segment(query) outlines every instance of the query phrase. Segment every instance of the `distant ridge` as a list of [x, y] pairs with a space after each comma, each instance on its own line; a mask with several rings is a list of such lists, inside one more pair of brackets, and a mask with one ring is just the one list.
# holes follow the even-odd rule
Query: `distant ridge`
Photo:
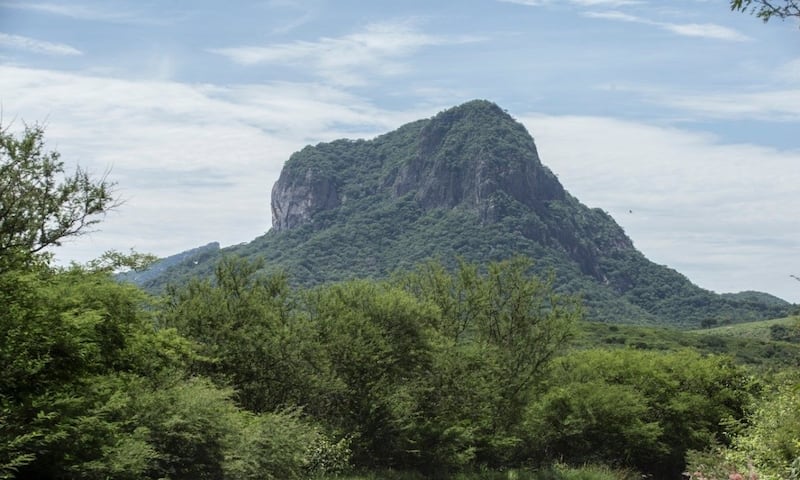
[[220, 250], [220, 244], [217, 242], [212, 242], [205, 245], [198, 247], [167, 257], [161, 259], [156, 262], [146, 270], [141, 272], [130, 271], [119, 274], [117, 278], [122, 281], [126, 281], [142, 285], [146, 285], [155, 281], [171, 269], [185, 263], [189, 266], [193, 266], [205, 261], [209, 258], [215, 258]]
[[541, 273], [555, 271], [558, 290], [582, 294], [592, 320], [694, 327], [704, 321], [737, 322], [785, 316], [789, 304], [766, 294], [719, 295], [696, 286], [675, 270], [652, 263], [638, 251], [620, 226], [602, 209], [586, 207], [564, 189], [554, 174], [541, 162], [533, 139], [522, 125], [494, 103], [484, 100], [474, 100], [369, 140], [340, 140], [306, 147], [289, 158], [272, 190], [273, 229], [249, 243], [209, 253], [196, 263], [178, 262], [139, 283], [154, 289], [199, 275], [210, 275], [214, 263], [222, 253], [265, 258], [269, 267], [285, 269], [296, 284], [310, 285], [359, 277], [381, 278], [434, 258], [453, 266], [458, 258], [482, 264], [520, 254], [532, 258]]

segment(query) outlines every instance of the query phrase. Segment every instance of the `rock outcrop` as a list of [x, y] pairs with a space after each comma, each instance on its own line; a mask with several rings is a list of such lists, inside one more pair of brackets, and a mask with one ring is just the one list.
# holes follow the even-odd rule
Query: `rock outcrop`
[[298, 174], [288, 174], [282, 173], [279, 179], [273, 187], [271, 207], [273, 220], [273, 227], [278, 231], [292, 228], [310, 221], [316, 212], [336, 208], [340, 203], [334, 179], [314, 172], [313, 168], [309, 168]]
[[[398, 160], [376, 150], [373, 158], [367, 158], [372, 143], [385, 140], [391, 133], [372, 141], [356, 142], [339, 141], [360, 154], [351, 156], [332, 154], [327, 150], [337, 142], [309, 147], [291, 157], [271, 193], [273, 228], [279, 232], [311, 222], [314, 216], [323, 211], [337, 208], [349, 199], [339, 191], [350, 190], [367, 191], [374, 194], [381, 190], [397, 198], [412, 193], [424, 209], [464, 207], [480, 210], [487, 221], [497, 219], [497, 197], [508, 197], [533, 209], [548, 201], [565, 199], [565, 191], [553, 173], [541, 164], [533, 140], [524, 127], [496, 105], [484, 100], [475, 100], [443, 112], [428, 120], [411, 124], [398, 130], [404, 132], [414, 127], [412, 156]], [[377, 173], [367, 176], [369, 182], [353, 185], [360, 180], [346, 173], [355, 167], [370, 169]]]
[[523, 126], [492, 102], [476, 100], [436, 115], [420, 132], [418, 152], [403, 168], [394, 182], [394, 194], [401, 195], [413, 190], [424, 208], [450, 208], [461, 205], [485, 209], [490, 207], [494, 194], [501, 193], [531, 207], [546, 201], [564, 198], [564, 190], [554, 175], [541, 163], [533, 140]]

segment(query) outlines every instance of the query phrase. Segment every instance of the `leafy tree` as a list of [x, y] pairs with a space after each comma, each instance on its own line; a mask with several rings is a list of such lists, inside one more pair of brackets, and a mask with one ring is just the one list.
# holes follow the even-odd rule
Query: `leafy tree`
[[656, 458], [664, 455], [667, 447], [659, 440], [663, 433], [662, 427], [649, 411], [648, 397], [634, 385], [609, 384], [601, 379], [584, 382], [574, 382], [551, 388], [536, 402], [532, 404], [527, 414], [526, 427], [532, 432], [527, 441], [531, 451], [548, 458], [561, 456], [565, 460], [577, 463], [601, 463], [622, 466], [630, 466], [649, 458]]
[[11, 260], [25, 261], [48, 247], [59, 245], [64, 239], [84, 234], [99, 221], [100, 216], [119, 205], [113, 191], [114, 184], [103, 178], [96, 180], [84, 169], [79, 168], [70, 176], [64, 174], [65, 168], [58, 152], [45, 150], [43, 126], [26, 126], [23, 133], [17, 136], [9, 132], [7, 128], [0, 128], [0, 269], [9, 268]]
[[735, 11], [748, 11], [756, 16], [766, 22], [775, 17], [782, 19], [790, 17], [800, 17], [800, 3], [796, 0], [730, 0], [731, 9]]
[[743, 471], [748, 461], [752, 461], [755, 466], [761, 473], [770, 478], [798, 478], [800, 474], [800, 384], [795, 374], [793, 378], [788, 378], [768, 389], [758, 402], [754, 404], [753, 409], [749, 414], [747, 427], [733, 440], [733, 447], [727, 456]]
[[732, 419], [742, 419], [752, 396], [753, 387], [746, 372], [736, 366], [726, 357], [701, 355], [689, 350], [665, 353], [659, 352], [644, 352], [631, 349], [575, 351], [559, 361], [552, 372], [545, 394], [532, 403], [526, 422], [533, 456], [560, 457], [575, 463], [595, 461], [636, 468], [641, 471], [658, 475], [673, 476], [682, 473], [686, 451], [702, 449], [714, 443], [724, 443], [728, 440], [723, 423]]
[[297, 313], [285, 276], [281, 274], [265, 275], [258, 272], [264, 264], [227, 256], [217, 264], [215, 280], [193, 280], [186, 288], [172, 290], [167, 306], [161, 314], [161, 323], [166, 326], [175, 327], [181, 334], [199, 343], [204, 360], [194, 364], [195, 371], [212, 378], [219, 384], [234, 387], [234, 397], [241, 406], [253, 412], [266, 412], [297, 405], [308, 407], [312, 412], [317, 409], [316, 404], [324, 401], [322, 396], [314, 395], [318, 390], [317, 382], [324, 382], [325, 376], [319, 370], [325, 363], [315, 361], [321, 352], [312, 329]]
[[417, 441], [418, 429], [424, 416], [419, 405], [419, 386], [424, 374], [431, 369], [431, 349], [427, 326], [435, 323], [436, 310], [432, 305], [421, 302], [402, 290], [379, 283], [353, 281], [321, 288], [309, 293], [306, 308], [318, 330], [321, 343], [336, 379], [335, 388], [327, 393], [330, 397], [329, 410], [323, 420], [334, 429], [353, 434], [353, 455], [356, 463], [366, 466], [409, 466], [420, 453]]
[[174, 328], [154, 328], [152, 303], [136, 288], [115, 281], [107, 271], [78, 268], [56, 270], [42, 265], [0, 272], [0, 365], [0, 478], [32, 479], [37, 478], [137, 479], [142, 478], [226, 478], [267, 479], [300, 478], [316, 462], [336, 452], [336, 445], [293, 412], [255, 414], [241, 410], [233, 400], [234, 391], [214, 385], [208, 378], [192, 377], [189, 367], [200, 362], [201, 347], [178, 334]]
[[[64, 170], [56, 152], [44, 153], [41, 127], [31, 127], [19, 138], [0, 130], [0, 362], [0, 478], [22, 480], [44, 478], [128, 479], [151, 478], [191, 479], [297, 479], [347, 461], [347, 448], [332, 442], [292, 411], [257, 414], [241, 410], [232, 399], [235, 393], [191, 372], [189, 367], [200, 364], [204, 346], [181, 336], [170, 326], [155, 327], [155, 302], [134, 286], [117, 282], [110, 273], [120, 267], [137, 267], [151, 259], [144, 255], [109, 252], [86, 267], [53, 268], [43, 250], [59, 244], [62, 239], [85, 233], [103, 213], [117, 204], [106, 179], [95, 181], [80, 168], [72, 177], [60, 178]], [[219, 288], [227, 294], [219, 306], [228, 313], [224, 319], [246, 323], [268, 311], [269, 327], [283, 325], [286, 287], [277, 277], [253, 287], [248, 264], [229, 262], [220, 270]], [[198, 340], [208, 342], [214, 332], [189, 314], [183, 321]], [[270, 329], [274, 341], [266, 347], [280, 346], [284, 337]], [[229, 334], [231, 329], [220, 328], [219, 334]]]
[[489, 264], [486, 273], [480, 273], [477, 266], [461, 262], [458, 269], [451, 274], [439, 263], [427, 263], [411, 273], [398, 277], [396, 281], [414, 295], [437, 306], [440, 313], [433, 325], [440, 336], [435, 348], [434, 363], [424, 400], [429, 421], [425, 438], [426, 454], [442, 456], [437, 460], [445, 465], [472, 461], [494, 465], [506, 465], [512, 460], [521, 440], [518, 425], [538, 383], [542, 378], [550, 361], [563, 349], [582, 313], [581, 306], [575, 297], [555, 293], [551, 277], [544, 280], [531, 274], [531, 261], [521, 256], [510, 260]]
[[[100, 453], [105, 441], [112, 438], [113, 426], [103, 420], [103, 415], [92, 413], [97, 402], [102, 403], [101, 385], [107, 385], [106, 377], [122, 371], [152, 375], [180, 364], [180, 360], [166, 352], [144, 361], [137, 358], [137, 352], [158, 350], [155, 346], [144, 348], [148, 344], [166, 345], [167, 337], [153, 331], [142, 308], [143, 294], [134, 287], [115, 283], [107, 273], [91, 272], [76, 268], [61, 272], [40, 265], [23, 270], [0, 271], [0, 302], [5, 306], [0, 315], [0, 362], [5, 366], [0, 385], [0, 473], [20, 471], [20, 478], [53, 478]], [[178, 341], [173, 350], [184, 351], [184, 346]]]
[[441, 265], [428, 264], [400, 280], [409, 290], [438, 305], [442, 313], [439, 327], [441, 334], [457, 342], [472, 342], [482, 346], [487, 354], [496, 359], [500, 377], [503, 381], [501, 396], [504, 400], [496, 406], [502, 411], [497, 419], [507, 427], [517, 422], [521, 409], [527, 404], [531, 387], [543, 372], [546, 365], [563, 347], [571, 336], [573, 327], [583, 313], [578, 298], [554, 292], [552, 276], [544, 280], [531, 274], [532, 262], [524, 257], [516, 257], [510, 260], [490, 264], [485, 275], [479, 274], [477, 266], [463, 263], [452, 276], [445, 274]]

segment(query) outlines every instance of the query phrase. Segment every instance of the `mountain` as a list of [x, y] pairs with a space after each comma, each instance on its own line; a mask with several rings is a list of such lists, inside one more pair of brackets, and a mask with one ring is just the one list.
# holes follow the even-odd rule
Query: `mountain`
[[754, 291], [742, 291], [744, 292], [732, 293], [726, 293], [720, 294], [725, 298], [741, 301], [749, 301], [758, 304], [763, 304], [784, 307], [791, 307], [790, 303], [778, 297], [767, 293]]
[[220, 249], [220, 244], [217, 242], [212, 242], [202, 246], [198, 247], [167, 257], [160, 259], [144, 271], [129, 271], [118, 274], [117, 278], [122, 281], [130, 282], [141, 285], [145, 285], [160, 282], [171, 269], [182, 266], [182, 264], [191, 265], [196, 265], [208, 258], [216, 258]]
[[289, 157], [272, 191], [273, 229], [252, 242], [225, 249], [196, 261], [178, 263], [142, 284], [151, 288], [212, 272], [215, 259], [226, 253], [266, 260], [268, 266], [287, 270], [294, 282], [305, 286], [357, 277], [383, 278], [432, 258], [453, 266], [458, 258], [481, 264], [518, 255], [532, 257], [540, 274], [555, 273], [557, 290], [582, 294], [590, 319], [626, 323], [695, 326], [706, 320], [734, 322], [783, 316], [787, 306], [768, 298], [750, 295], [724, 297], [696, 286], [677, 271], [650, 262], [634, 246], [621, 227], [603, 210], [585, 206], [567, 192], [550, 170], [541, 163], [535, 144], [527, 130], [496, 104], [477, 99], [442, 112], [432, 118], [416, 121], [370, 140], [339, 140], [307, 147]]

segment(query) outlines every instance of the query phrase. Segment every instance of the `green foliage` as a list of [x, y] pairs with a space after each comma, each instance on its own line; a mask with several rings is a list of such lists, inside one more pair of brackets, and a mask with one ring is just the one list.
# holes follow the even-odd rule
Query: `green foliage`
[[776, 319], [721, 326], [711, 329], [704, 333], [721, 336], [745, 338], [755, 339], [765, 341], [780, 341], [796, 343], [800, 341], [800, 317], [788, 317]]
[[319, 351], [312, 334], [303, 323], [291, 317], [293, 306], [285, 277], [279, 274], [268, 276], [255, 274], [261, 265], [230, 257], [222, 260], [217, 267], [215, 282], [196, 280], [183, 289], [173, 291], [160, 320], [163, 325], [176, 328], [178, 332], [201, 345], [202, 359], [194, 365], [194, 370], [215, 379], [221, 385], [231, 385], [235, 390], [235, 398], [241, 406], [255, 412], [263, 412], [294, 405], [299, 405], [315, 391], [313, 373], [303, 374], [312, 368]]
[[90, 227], [98, 222], [98, 217], [118, 205], [113, 194], [113, 184], [102, 178], [96, 182], [86, 170], [78, 168], [72, 176], [64, 176], [64, 165], [57, 151], [45, 151], [43, 126], [25, 126], [24, 132], [16, 136], [0, 125], [0, 220], [0, 270], [9, 269], [20, 262], [27, 263], [32, 260], [32, 256], [51, 246], [58, 246], [63, 239], [86, 233]]
[[764, 390], [758, 399], [751, 404], [746, 418], [739, 422], [731, 422], [727, 423], [728, 433], [732, 440], [729, 446], [712, 445], [702, 450], [690, 452], [687, 457], [688, 469], [694, 479], [712, 480], [737, 477], [756, 478], [771, 480], [798, 478], [800, 463], [800, 398], [796, 372], [792, 372], [779, 376], [775, 383]]
[[729, 457], [741, 465], [750, 460], [763, 475], [770, 478], [789, 478], [792, 474], [792, 468], [797, 468], [798, 459], [800, 459], [800, 389], [796, 377], [771, 390], [767, 391], [760, 403], [755, 405], [749, 417], [749, 424], [733, 443], [733, 448]]
[[231, 469], [228, 473], [229, 478], [263, 480], [299, 479], [314, 475], [337, 472], [347, 464], [349, 452], [338, 445], [334, 445], [315, 428], [303, 420], [297, 412], [287, 411], [249, 417], [237, 434], [240, 444], [235, 450]]
[[426, 414], [418, 408], [418, 388], [423, 376], [431, 367], [431, 352], [428, 327], [435, 323], [436, 310], [431, 306], [418, 301], [403, 291], [386, 285], [363, 282], [349, 282], [309, 292], [306, 302], [308, 312], [319, 331], [319, 337], [333, 373], [342, 387], [330, 392], [332, 396], [326, 420], [334, 429], [351, 433], [354, 461], [361, 465], [402, 465], [412, 461], [416, 454], [416, 420]]
[[458, 467], [473, 461], [502, 465], [512, 460], [520, 440], [515, 429], [530, 398], [534, 384], [541, 378], [545, 366], [564, 346], [582, 312], [575, 298], [554, 293], [552, 283], [530, 275], [531, 262], [521, 257], [508, 261], [489, 264], [487, 274], [479, 274], [477, 267], [462, 262], [454, 274], [448, 274], [440, 264], [428, 263], [411, 273], [399, 277], [395, 280], [407, 290], [439, 307], [440, 316], [435, 326], [440, 338], [434, 349], [435, 366], [426, 385], [424, 404], [433, 414], [420, 441], [426, 444], [424, 464], [431, 466], [437, 461], [444, 467]]
[[580, 323], [571, 345], [578, 349], [595, 348], [629, 348], [641, 350], [666, 351], [680, 350], [689, 348], [706, 354], [729, 355], [739, 364], [751, 366], [761, 370], [776, 370], [800, 366], [800, 345], [771, 339], [770, 334], [772, 325], [782, 325], [790, 328], [794, 321], [787, 319], [774, 320], [746, 323], [700, 330], [681, 330], [674, 328], [654, 327], [586, 322]]
[[663, 456], [667, 447], [660, 441], [663, 431], [658, 421], [649, 413], [647, 397], [633, 385], [610, 384], [600, 380], [581, 382], [575, 382], [549, 389], [540, 400], [533, 404], [527, 414], [526, 428], [533, 433], [530, 448], [549, 457], [565, 455], [564, 459], [574, 463], [597, 462], [638, 466], [647, 459]]
[[97, 400], [93, 388], [103, 383], [105, 376], [117, 371], [136, 369], [128, 339], [142, 340], [137, 334], [146, 331], [145, 318], [139, 304], [144, 299], [136, 289], [116, 284], [106, 274], [90, 273], [75, 269], [59, 273], [40, 267], [29, 271], [10, 270], [0, 273], [0, 293], [6, 309], [2, 314], [0, 334], [0, 358], [7, 367], [0, 381], [0, 403], [2, 407], [3, 426], [0, 431], [4, 448], [0, 447], [0, 463], [4, 472], [17, 470], [35, 472], [49, 465], [43, 472], [66, 467], [63, 460], [67, 458], [84, 459], [82, 452], [95, 451], [95, 447], [75, 440], [81, 428], [88, 428], [101, 419], [89, 413]]
[[800, 17], [800, 4], [795, 0], [730, 0], [731, 9], [737, 11], [748, 11], [756, 16], [766, 22], [775, 17], [785, 19], [788, 17]]
[[[530, 262], [520, 258], [488, 265], [485, 270], [463, 262], [452, 273], [440, 264], [428, 263], [389, 282], [353, 281], [294, 292], [281, 275], [262, 275], [260, 265], [231, 257], [218, 265], [216, 281], [198, 281], [174, 293], [159, 307], [132, 286], [113, 282], [106, 271], [75, 268], [59, 271], [43, 268], [0, 273], [0, 293], [5, 304], [0, 355], [8, 367], [0, 382], [0, 472], [6, 478], [297, 478], [346, 471], [351, 461], [358, 467], [411, 469], [435, 477], [482, 467], [502, 468], [564, 460], [574, 465], [592, 461], [651, 472], [679, 471], [686, 451], [726, 442], [721, 421], [742, 418], [751, 390], [746, 373], [722, 357], [704, 357], [686, 350], [676, 353], [644, 352], [630, 349], [566, 351], [581, 310], [574, 298], [555, 293], [552, 281], [531, 275]], [[656, 329], [638, 329], [651, 335], [640, 340], [654, 343]], [[626, 327], [605, 325], [609, 333], [621, 334]]]
[[[634, 480], [641, 477], [635, 472], [624, 470], [617, 470], [601, 465], [585, 465], [578, 467], [573, 467], [560, 463], [556, 463], [551, 466], [538, 470], [520, 469], [468, 471], [437, 478], [445, 478], [453, 480]], [[421, 480], [429, 477], [414, 472], [392, 471], [375, 471], [363, 475], [351, 476], [340, 476], [334, 477], [340, 480]]]
[[[153, 307], [139, 289], [114, 282], [105, 270], [90, 271], [75, 267], [60, 272], [42, 266], [34, 269], [0, 271], [0, 299], [5, 307], [0, 316], [0, 359], [5, 368], [0, 380], [0, 478], [123, 478], [301, 478], [319, 458], [332, 458], [340, 463], [345, 456], [315, 428], [306, 424], [294, 413], [266, 413], [259, 416], [239, 410], [231, 399], [233, 392], [216, 386], [204, 378], [190, 378], [188, 367], [207, 361], [198, 352], [198, 346], [169, 328], [155, 329], [150, 314]], [[234, 292], [240, 286], [231, 281], [226, 287]]]
[[673, 475], [681, 473], [686, 452], [726, 440], [721, 422], [730, 418], [741, 419], [751, 398], [752, 388], [746, 374], [724, 357], [705, 357], [688, 350], [671, 353], [660, 353], [618, 349], [614, 350], [589, 350], [575, 353], [563, 358], [553, 372], [551, 383], [542, 397], [530, 407], [528, 424], [533, 451], [548, 457], [561, 457], [572, 462], [599, 461], [633, 467], [646, 472]]

